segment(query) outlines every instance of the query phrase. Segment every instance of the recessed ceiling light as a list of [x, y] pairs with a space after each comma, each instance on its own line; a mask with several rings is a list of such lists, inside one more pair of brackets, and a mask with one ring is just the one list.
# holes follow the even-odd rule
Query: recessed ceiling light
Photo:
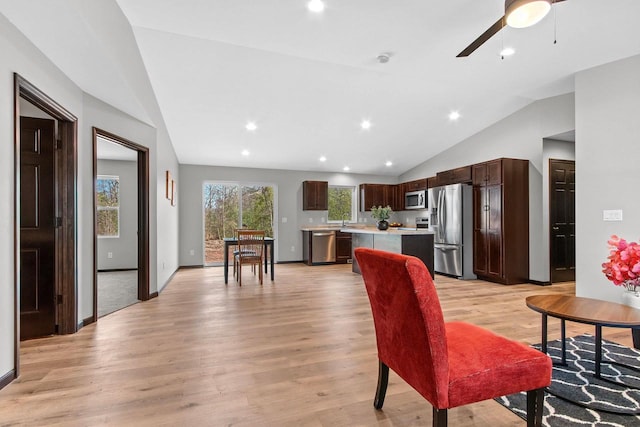
[[321, 156], [319, 159], [320, 162], [324, 162], [328, 159], [324, 156]]
[[502, 57], [510, 56], [514, 54], [515, 52], [516, 51], [512, 48], [510, 47], [506, 47], [501, 50], [500, 55]]
[[320, 13], [324, 11], [325, 5], [323, 1], [321, 0], [310, 0], [307, 4], [307, 6], [308, 10], [315, 13]]
[[248, 131], [255, 131], [257, 128], [257, 126], [255, 122], [248, 122], [245, 127]]
[[249, 156], [250, 153], [249, 150], [245, 149], [240, 153], [244, 156]]
[[365, 119], [361, 123], [361, 128], [365, 130], [366, 130], [370, 129], [372, 124], [371, 123], [370, 121]]
[[351, 169], [347, 166], [345, 166], [343, 169], [343, 171], [347, 172]]
[[460, 113], [457, 111], [453, 111], [448, 114], [449, 120], [454, 121], [458, 120], [460, 117]]
[[389, 167], [393, 165], [394, 164], [390, 161], [387, 161], [385, 164], [385, 166]]

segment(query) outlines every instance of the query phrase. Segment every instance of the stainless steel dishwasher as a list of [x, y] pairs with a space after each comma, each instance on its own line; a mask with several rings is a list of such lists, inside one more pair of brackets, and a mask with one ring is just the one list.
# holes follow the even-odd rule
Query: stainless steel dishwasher
[[335, 231], [312, 231], [312, 263], [333, 263], [336, 259], [336, 235]]

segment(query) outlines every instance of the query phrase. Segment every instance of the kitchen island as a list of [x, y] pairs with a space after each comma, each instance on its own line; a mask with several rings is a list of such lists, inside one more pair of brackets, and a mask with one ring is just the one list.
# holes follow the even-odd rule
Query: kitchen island
[[[433, 278], [434, 275], [434, 237], [432, 232], [425, 229], [396, 229], [392, 228], [382, 231], [375, 228], [354, 228], [346, 227], [339, 231], [352, 234], [352, 251], [359, 247], [363, 247], [372, 248], [397, 253], [414, 256], [420, 259], [424, 262]], [[353, 272], [360, 274], [360, 270], [354, 255], [352, 257], [353, 261], [352, 268]]]

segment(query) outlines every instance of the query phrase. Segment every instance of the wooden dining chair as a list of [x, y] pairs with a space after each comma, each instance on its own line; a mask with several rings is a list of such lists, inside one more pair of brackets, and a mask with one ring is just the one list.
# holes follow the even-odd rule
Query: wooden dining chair
[[[237, 281], [237, 269], [238, 265], [236, 256], [238, 255], [239, 251], [240, 250], [236, 247], [237, 248], [233, 250], [233, 275], [236, 279]], [[243, 223], [243, 227], [234, 229], [234, 236], [233, 236], [236, 241], [238, 240], [238, 231], [241, 230], [248, 230], [248, 229]]]
[[265, 232], [257, 230], [237, 230], [238, 252], [234, 258], [237, 263], [237, 280], [240, 286], [242, 285], [242, 267], [247, 264], [252, 266], [255, 275], [255, 269], [257, 269], [259, 273], [259, 279], [261, 286], [263, 283], [263, 275], [262, 266], [264, 250], [264, 244]]
[[365, 248], [356, 248], [355, 256], [362, 273], [372, 311], [378, 351], [378, 384], [374, 400], [374, 407], [381, 410], [385, 398], [390, 368], [427, 400], [433, 407], [433, 427], [446, 427], [448, 409], [523, 391], [527, 391], [527, 426], [541, 426], [544, 398], [544, 388], [550, 385], [552, 364], [550, 358], [542, 352], [474, 325], [459, 321], [445, 322], [436, 290], [430, 274], [424, 263], [415, 257]]

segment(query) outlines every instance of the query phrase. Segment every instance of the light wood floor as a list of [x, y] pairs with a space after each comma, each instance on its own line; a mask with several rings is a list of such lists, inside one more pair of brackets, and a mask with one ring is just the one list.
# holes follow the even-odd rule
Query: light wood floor
[[[392, 372], [383, 412], [371, 407], [377, 379], [376, 345], [369, 305], [360, 276], [350, 272], [350, 265], [309, 267], [301, 264], [277, 265], [275, 282], [260, 286], [249, 273], [241, 288], [232, 281], [225, 287], [221, 268], [180, 270], [158, 298], [120, 310], [70, 336], [59, 336], [21, 343], [21, 378], [0, 391], [0, 425], [88, 426], [92, 425], [143, 426], [427, 426], [431, 425], [431, 406]], [[436, 282], [446, 320], [465, 320], [527, 343], [540, 342], [540, 315], [525, 307], [525, 296], [542, 293], [574, 293], [573, 283], [541, 287], [530, 285], [503, 286], [479, 281], [465, 282], [438, 276]], [[522, 426], [526, 423], [492, 400], [449, 410], [449, 426]], [[630, 346], [631, 340], [628, 330], [604, 329], [604, 337]], [[594, 331], [586, 325], [567, 323], [569, 335]], [[559, 336], [559, 322], [550, 320], [550, 339]]]

